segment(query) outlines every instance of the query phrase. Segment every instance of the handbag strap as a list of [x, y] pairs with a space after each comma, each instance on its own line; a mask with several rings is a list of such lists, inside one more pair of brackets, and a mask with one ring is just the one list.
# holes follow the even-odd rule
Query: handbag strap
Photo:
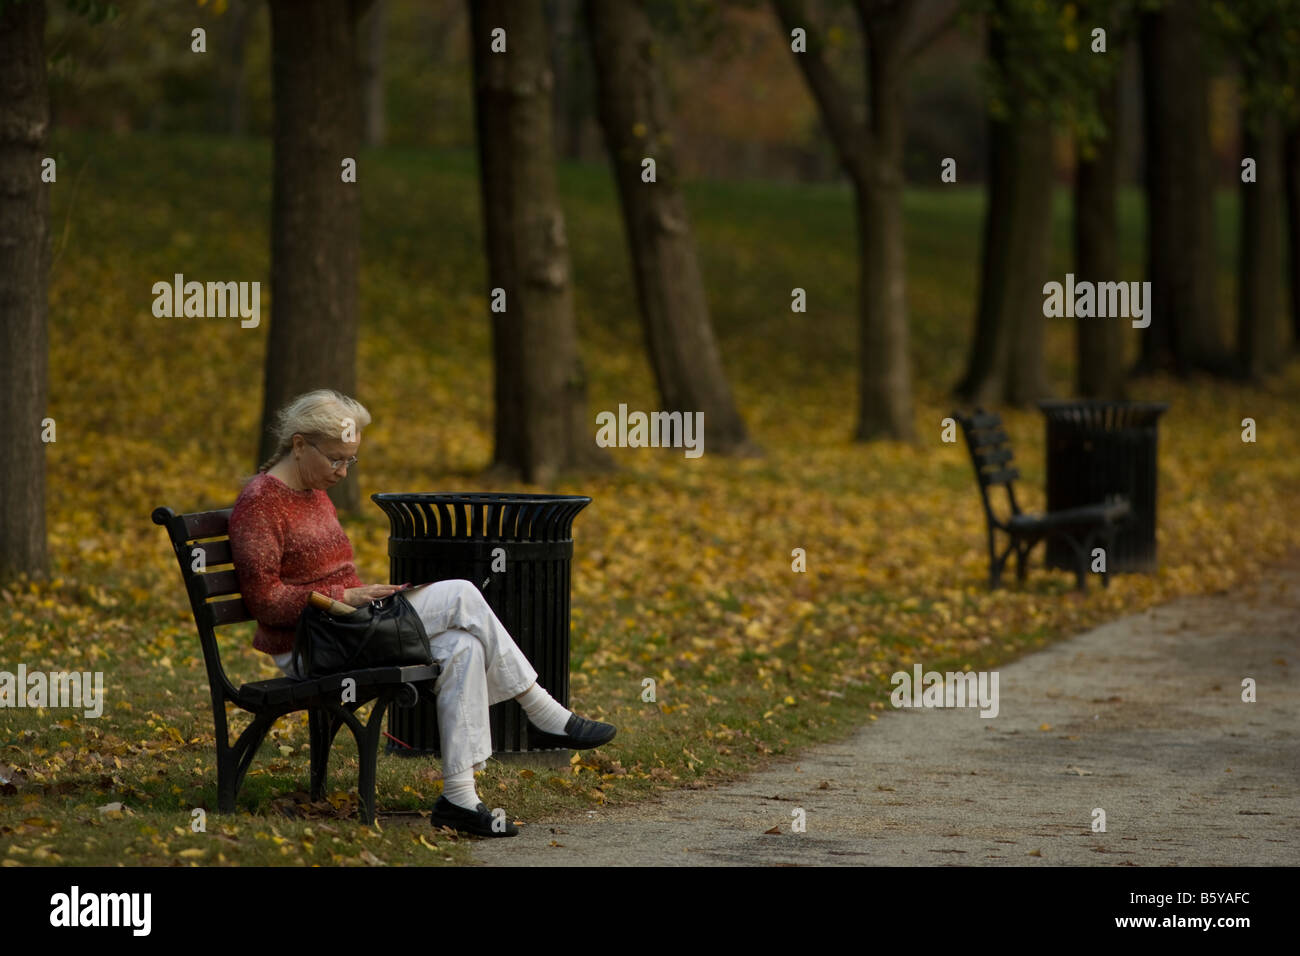
[[375, 606], [376, 602], [370, 602], [371, 617], [363, 637], [345, 663], [345, 669], [351, 669], [351, 664], [365, 649], [377, 629], [381, 619]]
[[[311, 640], [302, 640], [296, 638], [292, 650], [291, 663], [294, 673], [298, 675], [298, 679], [307, 679], [309, 670], [311, 666]], [[301, 633], [305, 623], [301, 619], [312, 613], [313, 607], [309, 603], [300, 614], [298, 629]]]
[[[304, 644], [306, 643], [301, 637], [296, 635], [291, 654], [291, 667], [294, 674], [301, 675], [304, 673], [301, 667], [303, 662]], [[299, 635], [302, 633], [303, 623], [301, 618], [308, 613], [306, 607], [300, 614], [300, 618], [297, 627]]]

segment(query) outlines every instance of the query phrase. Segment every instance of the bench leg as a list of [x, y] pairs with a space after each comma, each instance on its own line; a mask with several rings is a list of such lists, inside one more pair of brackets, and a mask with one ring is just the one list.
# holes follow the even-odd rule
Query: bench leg
[[990, 591], [997, 589], [1000, 577], [995, 546], [995, 540], [992, 528], [990, 526], [987, 536], [987, 544], [989, 559], [989, 587]]
[[357, 741], [360, 758], [359, 792], [363, 822], [367, 825], [373, 824], [376, 813], [376, 776], [379, 741], [384, 715], [396, 692], [395, 690], [387, 690], [376, 699], [371, 715], [365, 727], [364, 741], [359, 737]]
[[1026, 578], [1029, 556], [1041, 538], [1036, 536], [1022, 537], [1009, 533], [1009, 543], [1006, 550], [998, 557], [990, 546], [990, 590], [995, 590], [999, 585], [1003, 572], [1013, 553], [1015, 554], [1017, 579], [1022, 585]]
[[252, 722], [241, 734], [233, 746], [219, 739], [217, 743], [218, 787], [218, 812], [231, 813], [235, 811], [236, 799], [247, 772], [266, 734], [279, 715], [262, 713], [255, 715]]
[[1107, 570], [1103, 576], [1103, 587], [1108, 588], [1111, 574], [1110, 569], [1114, 554], [1114, 541], [1118, 528], [1113, 525], [1106, 529], [1105, 545], [1106, 549]]
[[1027, 546], [1017, 545], [1016, 550], [1016, 564], [1017, 580], [1019, 584], [1023, 585], [1026, 579], [1028, 559], [1028, 555], [1033, 545]]
[[310, 772], [310, 797], [314, 801], [323, 799], [324, 795], [329, 755], [338, 730], [342, 727], [342, 722], [324, 709], [314, 707], [309, 710], [309, 731], [311, 767]]
[[1110, 580], [1110, 563], [1114, 554], [1113, 543], [1116, 529], [1112, 526], [1094, 530], [1089, 532], [1078, 549], [1080, 584], [1080, 589], [1086, 591], [1086, 587], [1082, 583], [1084, 574], [1088, 571], [1088, 562], [1091, 558], [1094, 546], [1100, 541], [1104, 542], [1105, 558], [1107, 570], [1101, 573], [1103, 587], [1108, 589]]
[[345, 708], [332, 702], [322, 705], [322, 709], [332, 715], [335, 722], [347, 725], [357, 745], [360, 767], [359, 771], [358, 790], [361, 822], [368, 826], [374, 823], [376, 806], [375, 781], [377, 768], [378, 746], [384, 715], [397, 690], [388, 688], [377, 696], [368, 721], [364, 726], [353, 712], [367, 701], [360, 701]]
[[1088, 561], [1090, 554], [1088, 543], [1089, 539], [1085, 538], [1082, 543], [1077, 542], [1073, 535], [1065, 534], [1066, 538], [1075, 552], [1076, 562], [1076, 586], [1081, 593], [1086, 594], [1087, 588]]
[[1018, 544], [1015, 538], [1011, 537], [1009, 544], [1000, 556], [995, 553], [991, 539], [990, 543], [990, 590], [995, 590], [999, 587], [1003, 571], [1013, 551], [1018, 550]]

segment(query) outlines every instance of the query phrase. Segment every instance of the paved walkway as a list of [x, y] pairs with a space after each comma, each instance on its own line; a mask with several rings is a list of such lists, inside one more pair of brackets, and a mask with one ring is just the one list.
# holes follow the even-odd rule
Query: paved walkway
[[[475, 841], [475, 858], [488, 865], [1300, 865], [1300, 685], [1290, 668], [1300, 665], [1300, 564], [1276, 569], [1247, 592], [1185, 599], [1109, 624], [999, 669], [1000, 713], [983, 719], [975, 709], [892, 709], [842, 742], [812, 747], [735, 783], [713, 789], [664, 792], [658, 801], [530, 822], [516, 838]], [[1241, 680], [1255, 678], [1258, 703], [1242, 703]], [[806, 832], [791, 833], [793, 807], [806, 813]], [[1093, 808], [1105, 809], [1106, 832], [1092, 832]]]

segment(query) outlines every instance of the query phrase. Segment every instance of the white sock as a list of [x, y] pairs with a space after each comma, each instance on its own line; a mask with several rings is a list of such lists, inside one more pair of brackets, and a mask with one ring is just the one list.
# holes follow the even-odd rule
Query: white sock
[[562, 734], [572, 713], [563, 707], [536, 682], [527, 691], [514, 698], [524, 710], [532, 724], [547, 733]]
[[445, 777], [443, 785], [443, 796], [450, 802], [465, 809], [474, 810], [481, 801], [476, 791], [474, 780], [474, 772], [472, 766], [458, 773]]

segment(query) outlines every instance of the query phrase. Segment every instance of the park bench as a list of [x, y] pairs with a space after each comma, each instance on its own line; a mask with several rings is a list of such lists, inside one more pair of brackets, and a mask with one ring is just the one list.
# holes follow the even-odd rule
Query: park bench
[[[305, 681], [284, 677], [247, 683], [236, 688], [226, 675], [220, 657], [214, 629], [254, 619], [239, 595], [238, 577], [233, 567], [228, 528], [231, 509], [177, 515], [170, 507], [159, 507], [152, 512], [152, 520], [167, 529], [182, 573], [203, 652], [211, 694], [216, 738], [219, 813], [233, 813], [241, 784], [267, 732], [279, 717], [307, 709], [309, 716], [311, 800], [323, 799], [329, 751], [341, 726], [349, 726], [357, 745], [360, 766], [358, 790], [362, 823], [372, 824], [375, 816], [375, 780], [379, 739], [384, 713], [392, 703], [409, 708], [418, 702], [422, 687], [428, 694], [440, 672], [439, 664], [358, 670]], [[229, 740], [226, 706], [228, 701], [254, 717], [232, 745]], [[361, 723], [354, 711], [373, 699], [375, 703], [367, 723]], [[343, 701], [343, 686], [346, 679], [355, 681], [355, 700]]]
[[[989, 590], [999, 587], [1003, 570], [1013, 551], [1016, 556], [1018, 582], [1024, 582], [1028, 555], [1040, 541], [1053, 537], [1066, 542], [1073, 552], [1078, 589], [1086, 592], [1086, 581], [1092, 549], [1100, 543], [1109, 557], [1121, 521], [1130, 515], [1130, 502], [1119, 496], [1103, 502], [1043, 514], [1022, 512], [1015, 496], [1013, 482], [1020, 477], [1018, 470], [1009, 464], [1013, 457], [1000, 415], [977, 409], [972, 416], [954, 412], [952, 417], [961, 425], [971, 456], [986, 517], [990, 569]], [[990, 502], [990, 487], [1004, 485], [1010, 505], [1010, 513], [1006, 521], [997, 519]], [[1010, 542], [1000, 555], [997, 550], [995, 533], [999, 531], [1007, 535]], [[1103, 585], [1109, 587], [1109, 574], [1103, 574]]]

